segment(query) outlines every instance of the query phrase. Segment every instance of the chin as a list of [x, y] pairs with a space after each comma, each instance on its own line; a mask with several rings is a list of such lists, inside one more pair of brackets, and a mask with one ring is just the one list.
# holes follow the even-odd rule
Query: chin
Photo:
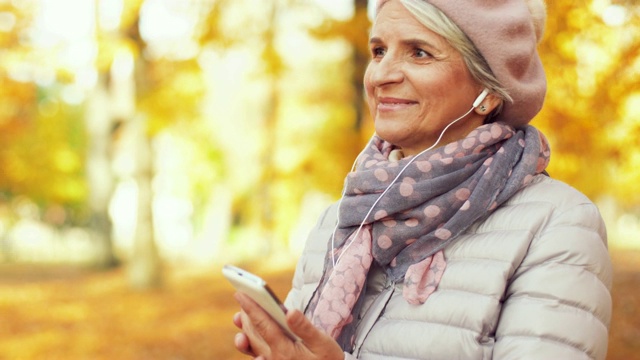
[[376, 129], [376, 135], [385, 141], [395, 145], [396, 146], [401, 148], [402, 147], [403, 139], [405, 137], [400, 136], [397, 134], [383, 131], [385, 130], [379, 131], [381, 130]]

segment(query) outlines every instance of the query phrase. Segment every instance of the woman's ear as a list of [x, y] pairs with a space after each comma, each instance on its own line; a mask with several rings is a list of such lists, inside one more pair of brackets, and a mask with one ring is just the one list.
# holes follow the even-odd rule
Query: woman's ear
[[502, 101], [500, 98], [493, 94], [488, 94], [484, 99], [474, 110], [477, 114], [485, 116], [489, 115], [493, 110], [499, 106]]

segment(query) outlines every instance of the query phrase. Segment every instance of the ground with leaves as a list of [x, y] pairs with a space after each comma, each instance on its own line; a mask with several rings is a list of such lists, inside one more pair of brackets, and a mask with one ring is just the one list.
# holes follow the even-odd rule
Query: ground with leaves
[[[103, 272], [97, 272], [64, 267], [49, 268], [0, 265], [0, 359], [193, 359], [233, 360], [246, 358], [234, 353], [231, 343], [235, 331], [230, 319], [237, 308], [232, 296], [233, 290], [221, 277], [218, 270], [204, 273], [171, 272], [162, 290], [147, 292], [134, 292], [127, 287], [126, 274], [122, 269]], [[608, 360], [640, 359], [640, 251], [613, 250], [615, 276], [613, 292], [614, 309]], [[270, 271], [254, 267], [268, 279], [277, 294], [283, 297], [290, 286], [291, 271]]]

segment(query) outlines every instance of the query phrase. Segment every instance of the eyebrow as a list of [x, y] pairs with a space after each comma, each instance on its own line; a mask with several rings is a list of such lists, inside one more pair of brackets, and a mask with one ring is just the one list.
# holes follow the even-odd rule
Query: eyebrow
[[[439, 47], [438, 47], [434, 45], [430, 42], [420, 39], [414, 38], [409, 38], [411, 39], [406, 39], [401, 41], [402, 44], [406, 46], [415, 47], [425, 47], [436, 50], [440, 50]], [[372, 37], [369, 41], [370, 44], [379, 44], [383, 43], [382, 39], [378, 37]]]

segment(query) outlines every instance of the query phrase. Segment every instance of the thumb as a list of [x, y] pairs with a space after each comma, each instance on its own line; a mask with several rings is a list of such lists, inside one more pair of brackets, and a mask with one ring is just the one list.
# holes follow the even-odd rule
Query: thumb
[[322, 359], [344, 359], [344, 353], [342, 349], [339, 345], [333, 338], [314, 326], [310, 320], [305, 317], [303, 313], [298, 310], [291, 310], [287, 312], [287, 323], [291, 330], [300, 337], [305, 348], [312, 353], [313, 357], [311, 358]]
[[323, 333], [312, 324], [310, 320], [305, 317], [303, 313], [296, 309], [288, 311], [286, 316], [288, 325], [294, 333], [295, 333], [302, 339], [306, 346], [309, 346], [318, 341], [318, 339], [322, 337]]

